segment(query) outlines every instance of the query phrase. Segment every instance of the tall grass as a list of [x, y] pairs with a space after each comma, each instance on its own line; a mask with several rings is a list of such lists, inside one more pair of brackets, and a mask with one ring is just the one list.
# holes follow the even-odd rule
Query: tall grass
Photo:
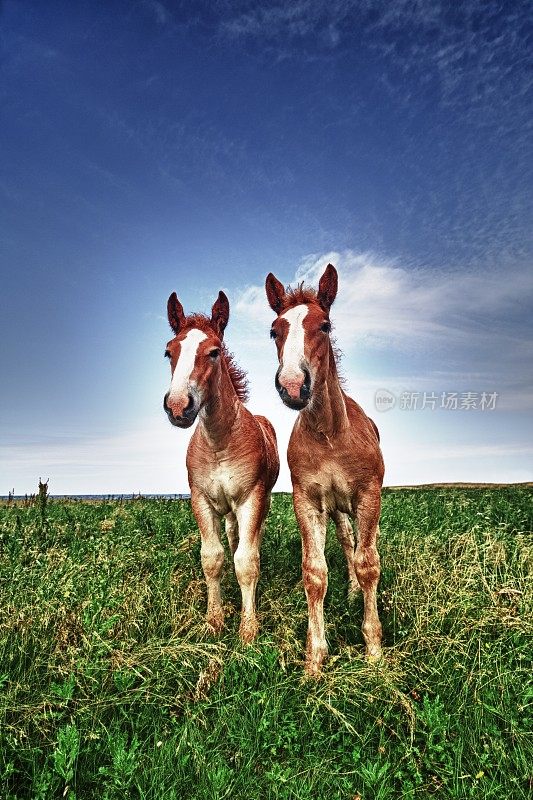
[[205, 594], [196, 525], [188, 501], [53, 502], [0, 507], [0, 795], [7, 800], [62, 798], [289, 798], [386, 800], [391, 798], [529, 798], [532, 768], [531, 583], [532, 492], [527, 488], [402, 490], [384, 491], [380, 549], [382, 560], [380, 611], [384, 629], [385, 661], [374, 667], [364, 661], [360, 600], [348, 606], [346, 569], [333, 532], [328, 533], [327, 555], [331, 575], [325, 610], [330, 654], [321, 682], [305, 681], [302, 670], [307, 613], [300, 572], [301, 546], [289, 496], [276, 495], [264, 539], [258, 601], [262, 632], [255, 646], [242, 647], [238, 640], [240, 593], [228, 558], [224, 582], [227, 628], [220, 640], [210, 637], [204, 625]]

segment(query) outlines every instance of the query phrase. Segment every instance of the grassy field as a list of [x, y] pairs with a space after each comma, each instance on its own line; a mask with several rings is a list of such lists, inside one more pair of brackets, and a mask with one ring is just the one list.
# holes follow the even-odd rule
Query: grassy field
[[367, 666], [363, 656], [360, 601], [348, 608], [346, 568], [332, 530], [326, 547], [331, 578], [325, 607], [330, 656], [321, 682], [305, 681], [302, 674], [307, 609], [300, 576], [300, 542], [289, 495], [275, 497], [263, 546], [258, 601], [262, 630], [256, 645], [245, 648], [238, 643], [239, 590], [228, 559], [224, 583], [228, 629], [219, 641], [209, 637], [203, 622], [205, 598], [196, 525], [187, 501], [138, 500], [126, 502], [4, 504], [0, 509], [0, 788], [2, 800], [63, 798], [177, 798], [285, 798], [386, 800], [390, 798], [488, 798], [516, 800], [531, 797], [532, 745], [531, 622], [532, 490], [527, 488], [385, 490], [380, 547], [382, 562], [380, 610], [384, 630], [385, 662]]

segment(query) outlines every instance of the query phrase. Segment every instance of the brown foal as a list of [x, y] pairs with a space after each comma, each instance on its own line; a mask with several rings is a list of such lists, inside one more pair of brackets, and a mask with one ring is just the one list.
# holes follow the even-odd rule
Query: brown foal
[[[339, 381], [335, 353], [331, 342], [329, 312], [337, 293], [337, 272], [330, 263], [320, 279], [318, 291], [300, 286], [287, 292], [271, 272], [266, 279], [266, 293], [271, 308], [278, 315], [270, 332], [276, 343], [280, 363], [275, 378], [276, 387], [285, 405], [300, 411], [290, 438], [287, 455], [293, 486], [294, 507], [302, 538], [302, 569], [309, 614], [306, 659], [306, 671], [313, 676], [319, 674], [327, 649], [324, 625], [323, 604], [328, 582], [328, 570], [324, 553], [328, 515], [335, 522], [337, 536], [347, 559], [350, 596], [362, 589], [364, 600], [364, 616], [362, 628], [368, 659], [380, 659], [382, 633], [377, 608], [377, 587], [380, 575], [380, 560], [376, 545], [378, 533], [384, 467], [377, 427], [357, 403], [344, 392]], [[351, 520], [354, 516], [357, 522], [357, 546], [355, 544]]]
[[198, 415], [199, 423], [190, 441], [186, 459], [193, 511], [201, 533], [201, 560], [208, 591], [207, 622], [216, 633], [222, 629], [224, 622], [220, 583], [224, 552], [220, 537], [221, 519], [225, 517], [225, 528], [242, 596], [241, 639], [248, 643], [256, 637], [258, 626], [255, 605], [255, 593], [259, 575], [261, 542], [264, 523], [269, 509], [271, 492], [280, 470], [275, 431], [266, 417], [252, 415], [243, 404], [247, 393], [244, 373], [238, 369], [222, 340], [229, 316], [229, 302], [222, 291], [213, 306], [211, 318], [197, 314], [186, 317], [175, 292], [168, 299], [168, 319], [175, 336], [168, 344], [165, 355], [170, 359], [172, 376], [170, 389], [164, 399], [164, 407], [171, 423], [182, 428], [190, 427]]

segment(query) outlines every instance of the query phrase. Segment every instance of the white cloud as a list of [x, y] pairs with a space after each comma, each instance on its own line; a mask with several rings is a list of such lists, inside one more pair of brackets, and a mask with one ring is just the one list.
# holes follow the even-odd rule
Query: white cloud
[[[293, 285], [301, 281], [316, 287], [327, 262], [334, 263], [339, 273], [339, 293], [332, 311], [336, 335], [342, 350], [361, 344], [402, 352], [425, 349], [429, 346], [447, 349], [460, 346], [469, 350], [503, 348], [508, 344], [522, 357], [533, 352], [533, 343], [528, 324], [516, 325], [513, 321], [517, 313], [523, 313], [533, 301], [533, 276], [531, 272], [519, 269], [473, 271], [406, 268], [391, 260], [384, 260], [370, 253], [330, 252], [320, 256], [312, 255], [304, 259], [290, 280]], [[249, 321], [261, 326], [273, 317], [265, 301], [264, 286], [249, 286], [242, 292], [235, 307], [236, 312]]]

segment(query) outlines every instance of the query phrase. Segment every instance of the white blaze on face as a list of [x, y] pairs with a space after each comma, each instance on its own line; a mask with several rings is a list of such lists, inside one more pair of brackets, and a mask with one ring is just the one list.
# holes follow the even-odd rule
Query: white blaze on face
[[199, 329], [192, 329], [186, 335], [181, 344], [180, 354], [172, 377], [168, 400], [178, 400], [188, 393], [190, 377], [194, 367], [197, 352], [199, 344], [207, 338], [207, 335]]
[[304, 357], [304, 348], [305, 332], [303, 326], [303, 322], [308, 312], [308, 305], [302, 304], [292, 308], [280, 316], [281, 318], [287, 320], [289, 327], [283, 350], [281, 371], [279, 377], [280, 383], [290, 391], [288, 384], [296, 383], [299, 387], [303, 383], [304, 377], [301, 367]]

